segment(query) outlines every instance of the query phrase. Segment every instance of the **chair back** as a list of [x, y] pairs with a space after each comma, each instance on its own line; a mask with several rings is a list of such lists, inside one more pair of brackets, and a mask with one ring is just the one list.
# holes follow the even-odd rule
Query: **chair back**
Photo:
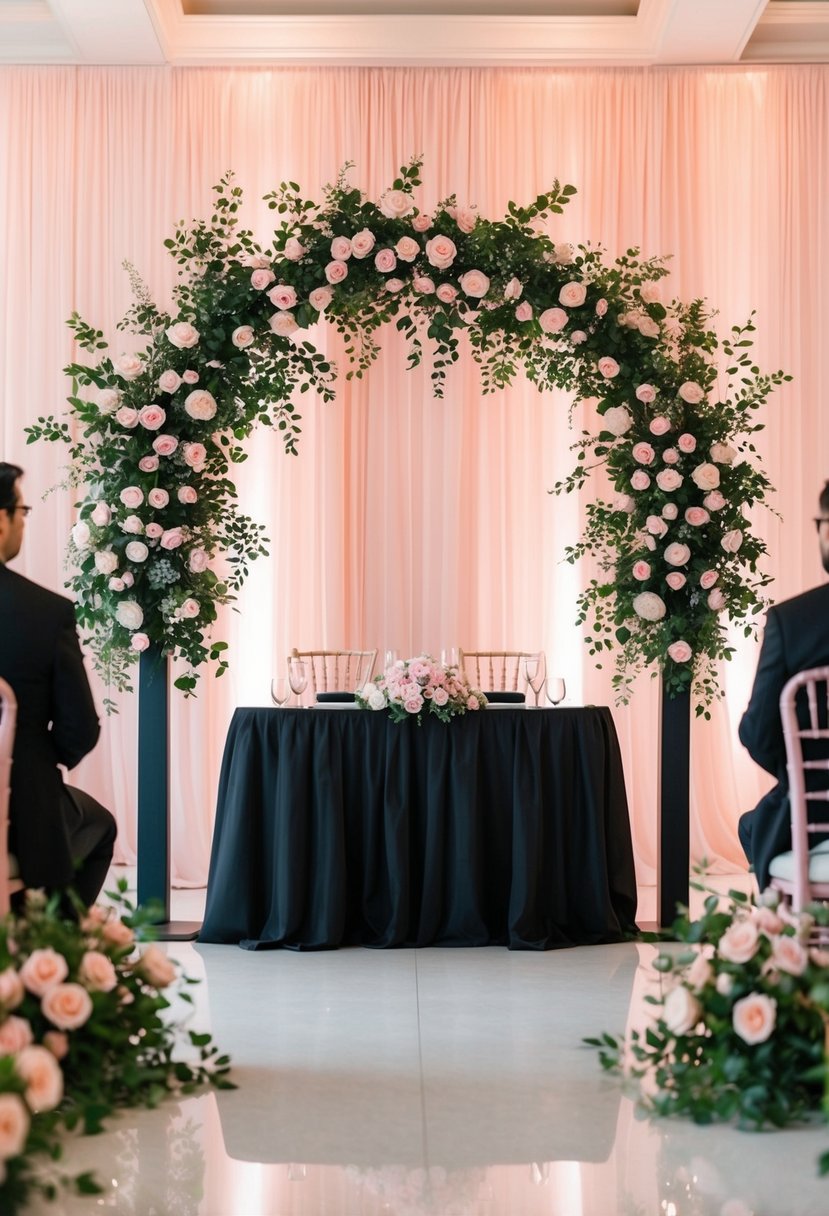
[[[829, 833], [829, 666], [801, 671], [786, 683], [780, 697], [780, 711], [785, 745], [790, 798], [793, 869], [790, 882], [793, 911], [799, 911], [813, 899], [829, 899], [829, 845], [819, 846], [810, 855], [810, 838], [817, 833]], [[824, 804], [825, 810], [821, 813], [816, 810], [810, 815], [810, 804]], [[772, 872], [779, 869], [779, 857], [772, 861]], [[776, 881], [772, 884], [785, 891], [785, 885]], [[825, 780], [813, 775], [827, 773]]]
[[459, 668], [465, 675], [471, 687], [484, 691], [523, 691], [525, 677], [522, 668], [522, 660], [540, 654], [542, 666], [546, 668], [544, 651], [467, 651], [459, 649]]
[[6, 681], [0, 678], [0, 916], [5, 916], [9, 911], [10, 888], [9, 883], [8, 831], [12, 759], [16, 726], [17, 704], [14, 692]]
[[317, 693], [332, 692], [353, 692], [372, 678], [378, 650], [317, 650], [301, 651], [294, 647], [288, 661], [299, 659], [305, 661], [309, 688], [314, 698]]

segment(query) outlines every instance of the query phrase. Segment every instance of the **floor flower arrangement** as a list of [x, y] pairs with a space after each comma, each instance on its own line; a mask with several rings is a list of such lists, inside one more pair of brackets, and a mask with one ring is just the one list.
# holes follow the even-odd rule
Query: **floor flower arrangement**
[[0, 923], [0, 1211], [15, 1212], [37, 1192], [54, 1199], [61, 1183], [83, 1193], [96, 1193], [102, 1188], [91, 1174], [62, 1179], [58, 1166], [63, 1135], [74, 1130], [95, 1134], [119, 1107], [154, 1106], [170, 1094], [188, 1094], [207, 1083], [228, 1088], [229, 1058], [220, 1054], [209, 1035], [188, 1031], [184, 1036], [189, 1046], [186, 1058], [177, 1056], [182, 1028], [169, 1018], [173, 998], [193, 1003], [187, 988], [194, 982], [179, 974], [176, 966], [156, 944], [137, 945], [147, 914], [137, 912], [120, 889], [114, 906], [95, 906], [79, 918], [63, 915], [57, 898], [48, 901], [38, 892], [29, 892], [24, 916], [10, 916]]
[[361, 708], [376, 711], [387, 710], [393, 722], [402, 722], [414, 717], [420, 725], [424, 713], [433, 715], [443, 722], [448, 722], [454, 717], [486, 707], [486, 697], [481, 691], [471, 689], [464, 674], [455, 666], [437, 663], [428, 655], [421, 655], [405, 660], [398, 660], [387, 667], [383, 673], [357, 691], [356, 702]]

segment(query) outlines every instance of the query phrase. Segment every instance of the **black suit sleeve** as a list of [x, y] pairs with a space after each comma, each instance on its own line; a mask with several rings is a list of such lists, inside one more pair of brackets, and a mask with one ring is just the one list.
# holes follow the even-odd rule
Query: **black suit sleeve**
[[750, 700], [739, 726], [739, 737], [754, 761], [772, 775], [779, 776], [785, 765], [785, 747], [779, 709], [779, 697], [789, 675], [784, 653], [783, 635], [775, 610], [771, 609], [768, 613], [763, 641]]
[[53, 672], [51, 736], [58, 762], [71, 770], [95, 745], [101, 731], [79, 644], [72, 605], [67, 600], [65, 612], [57, 634]]

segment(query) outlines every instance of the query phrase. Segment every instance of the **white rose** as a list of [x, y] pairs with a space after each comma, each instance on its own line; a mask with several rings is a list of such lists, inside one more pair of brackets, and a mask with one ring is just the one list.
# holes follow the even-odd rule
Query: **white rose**
[[127, 544], [125, 551], [127, 557], [130, 561], [137, 562], [144, 562], [148, 556], [149, 552], [147, 545], [140, 541], [132, 541]]
[[601, 417], [600, 422], [601, 427], [617, 437], [624, 435], [633, 426], [633, 418], [625, 406], [617, 406], [608, 408]]
[[[143, 611], [137, 601], [133, 600], [124, 600], [117, 605], [116, 612], [116, 618], [123, 627], [131, 630], [135, 630], [139, 628], [143, 622]], [[141, 542], [131, 542], [134, 544], [141, 544]], [[147, 547], [141, 545], [142, 549]]]
[[633, 599], [632, 604], [635, 613], [642, 619], [653, 622], [660, 620], [665, 616], [666, 608], [664, 601], [657, 595], [651, 592], [642, 592]]
[[144, 530], [144, 526], [142, 521], [139, 516], [132, 514], [124, 519], [120, 526], [122, 531], [129, 534], [140, 535]]
[[386, 700], [383, 691], [375, 685], [372, 690], [368, 695], [367, 699], [369, 708], [376, 711], [386, 708]]
[[184, 407], [187, 414], [195, 420], [200, 421], [209, 421], [214, 417], [217, 411], [217, 403], [212, 394], [206, 390], [198, 389], [190, 393], [185, 400]]
[[99, 501], [93, 510], [90, 517], [93, 523], [99, 527], [104, 527], [110, 522], [111, 516], [111, 511], [108, 505], [103, 502]]
[[669, 1030], [675, 1035], [679, 1036], [689, 1034], [700, 1020], [702, 1012], [701, 1004], [695, 996], [683, 985], [678, 985], [669, 992], [664, 1003], [662, 1017]]
[[89, 546], [91, 534], [88, 524], [84, 520], [79, 520], [74, 525], [71, 532], [73, 541], [75, 545], [78, 549], [83, 549]]
[[100, 574], [107, 575], [112, 575], [118, 566], [118, 558], [115, 552], [111, 549], [107, 549], [96, 552], [94, 561], [96, 569]]
[[711, 459], [717, 463], [729, 465], [733, 463], [737, 456], [737, 451], [727, 443], [714, 443], [710, 449]]
[[197, 345], [199, 340], [200, 334], [189, 322], [176, 322], [165, 331], [167, 337], [171, 344], [180, 349], [189, 349]]
[[391, 219], [403, 218], [413, 212], [414, 204], [411, 195], [401, 190], [388, 190], [381, 196], [378, 206], [383, 215]]

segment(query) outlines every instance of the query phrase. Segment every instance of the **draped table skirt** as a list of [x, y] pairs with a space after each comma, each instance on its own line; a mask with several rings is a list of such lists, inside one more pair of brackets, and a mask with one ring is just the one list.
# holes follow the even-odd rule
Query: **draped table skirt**
[[635, 930], [636, 888], [625, 786], [618, 743], [610, 711], [603, 707], [542, 709], [498, 708], [468, 714], [445, 725], [432, 717], [395, 724], [383, 713], [352, 709], [237, 709], [229, 727], [220, 780], [202, 942], [237, 943], [246, 948], [327, 949], [349, 944], [374, 947], [505, 945], [512, 949], [542, 949], [621, 940]]

